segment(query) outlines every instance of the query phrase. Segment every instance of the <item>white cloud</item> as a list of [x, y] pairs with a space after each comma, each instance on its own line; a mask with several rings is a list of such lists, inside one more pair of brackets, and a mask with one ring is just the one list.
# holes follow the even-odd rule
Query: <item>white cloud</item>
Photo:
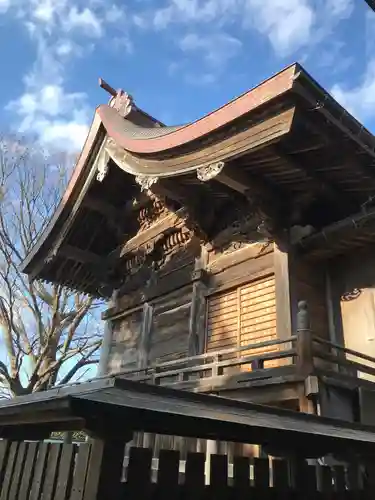
[[[131, 47], [127, 32], [125, 11], [120, 2], [110, 3], [105, 0], [12, 0], [12, 6], [17, 19], [22, 22], [36, 48], [36, 59], [24, 77], [24, 92], [9, 103], [8, 109], [12, 111], [13, 124], [15, 129], [21, 132], [35, 134], [44, 147], [71, 152], [81, 149], [93, 111], [84, 92], [71, 92], [67, 90], [71, 63], [93, 49], [97, 40], [105, 36], [110, 26], [112, 37], [112, 48], [120, 45], [130, 51]], [[5, 4], [5, 0], [0, 0], [0, 7]]]
[[31, 130], [36, 134], [43, 145], [54, 150], [69, 152], [77, 151], [81, 148], [88, 131], [88, 125], [90, 112], [87, 103], [87, 96], [82, 93], [68, 93], [59, 85], [46, 85], [38, 89], [27, 91], [16, 100], [9, 104], [9, 109], [19, 117], [18, 131], [25, 134]]
[[328, 35], [337, 22], [349, 16], [353, 10], [354, 0], [194, 0], [168, 0], [165, 6], [143, 16], [143, 25], [148, 20], [149, 24], [158, 29], [164, 29], [172, 23], [180, 23], [188, 25], [190, 30], [193, 23], [203, 25], [215, 23], [215, 27], [230, 26], [236, 23], [246, 32], [249, 28], [254, 29], [268, 38], [275, 52], [280, 56], [287, 56], [308, 44], [315, 43]]
[[214, 34], [204, 36], [192, 33], [185, 36], [180, 42], [180, 48], [186, 52], [195, 52], [201, 54], [209, 64], [215, 65], [219, 64], [222, 65], [228, 60], [236, 56], [242, 46], [242, 42], [236, 38], [224, 33]]
[[375, 116], [375, 58], [374, 58], [369, 62], [362, 80], [358, 85], [351, 88], [340, 84], [336, 84], [331, 91], [333, 95], [347, 110], [360, 119], [365, 120]]
[[63, 23], [63, 27], [66, 31], [70, 31], [74, 29], [84, 30], [82, 31], [88, 36], [97, 37], [101, 37], [103, 34], [103, 29], [101, 21], [98, 17], [91, 9], [87, 8], [80, 10], [74, 6], [69, 10], [66, 18]]
[[282, 56], [287, 55], [297, 47], [301, 47], [310, 41], [311, 34], [316, 18], [316, 14], [314, 10], [307, 0], [290, 0], [287, 2], [284, 0], [248, 0], [246, 6], [247, 10], [246, 23], [252, 26], [269, 38], [270, 42], [277, 53]]
[[0, 14], [4, 14], [9, 9], [10, 5], [10, 0], [0, 0]]

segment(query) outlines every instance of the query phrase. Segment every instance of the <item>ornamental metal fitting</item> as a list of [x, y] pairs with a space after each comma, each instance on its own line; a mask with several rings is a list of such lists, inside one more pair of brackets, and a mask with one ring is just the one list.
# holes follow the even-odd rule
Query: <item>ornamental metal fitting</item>
[[135, 177], [136, 182], [140, 185], [141, 191], [146, 191], [150, 189], [152, 185], [153, 185], [157, 182], [159, 178], [156, 176], [152, 176], [144, 175], [140, 174]]
[[98, 158], [97, 167], [97, 175], [96, 177], [99, 182], [102, 182], [106, 176], [108, 172], [109, 168], [109, 155], [108, 153], [104, 148]]
[[197, 169], [197, 177], [200, 181], [205, 182], [209, 181], [216, 177], [216, 176], [220, 174], [225, 166], [225, 163], [222, 161], [218, 161], [220, 162], [213, 163], [209, 165], [201, 167]]

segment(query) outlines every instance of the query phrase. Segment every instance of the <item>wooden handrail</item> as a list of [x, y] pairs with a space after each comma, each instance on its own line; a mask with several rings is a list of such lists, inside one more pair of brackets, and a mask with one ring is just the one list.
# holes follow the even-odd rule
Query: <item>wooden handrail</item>
[[[166, 368], [171, 368], [189, 363], [197, 362], [196, 364], [201, 368], [210, 365], [202, 363], [208, 359], [212, 359], [218, 356], [220, 357], [260, 348], [283, 345], [296, 340], [298, 336], [294, 335], [286, 339], [278, 339], [256, 343], [246, 345], [235, 348], [220, 350], [189, 357], [186, 357], [158, 364], [151, 365], [142, 369], [138, 369], [126, 370], [116, 373], [116, 375], [124, 375], [122, 376], [137, 374], [151, 375], [155, 373], [162, 373], [158, 370], [163, 370]], [[261, 355], [253, 357], [260, 360]], [[281, 351], [275, 351], [275, 355]], [[202, 362], [200, 365], [198, 362]]]
[[313, 341], [320, 344], [325, 345], [326, 345], [344, 353], [347, 354], [372, 362], [375, 364], [375, 358], [367, 355], [363, 353], [359, 352], [329, 341], [315, 335], [313, 337]]
[[295, 349], [290, 349], [283, 351], [277, 351], [258, 355], [248, 356], [233, 360], [220, 361], [213, 363], [201, 365], [197, 365], [190, 367], [179, 369], [154, 373], [154, 378], [165, 378], [183, 374], [207, 371], [211, 370], [215, 368], [221, 369], [249, 364], [254, 361], [265, 361], [288, 358], [294, 356], [296, 353]]

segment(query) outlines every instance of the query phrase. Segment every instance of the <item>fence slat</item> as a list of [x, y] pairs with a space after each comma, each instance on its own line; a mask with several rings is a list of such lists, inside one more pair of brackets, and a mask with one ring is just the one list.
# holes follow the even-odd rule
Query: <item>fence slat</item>
[[[0, 441], [0, 486], [1, 484], [2, 485], [7, 464], [9, 452], [10, 445], [9, 441], [5, 440], [1, 440], [3, 441]], [[1, 496], [1, 486], [0, 487], [0, 498]]]
[[86, 443], [79, 445], [78, 453], [76, 459], [76, 463], [72, 487], [71, 496], [71, 500], [80, 500], [83, 498], [86, 480], [89, 460], [91, 449], [91, 445]]
[[70, 490], [72, 486], [73, 475], [74, 471], [74, 461], [76, 454], [77, 450], [77, 446], [73, 444], [64, 444], [61, 456], [59, 468], [57, 478], [56, 491], [55, 495], [54, 500], [66, 500], [70, 495]]
[[158, 498], [167, 498], [173, 500], [178, 498], [179, 476], [180, 454], [178, 451], [165, 450], [161, 450], [159, 454], [159, 462], [157, 480], [157, 484]]
[[151, 469], [153, 453], [151, 449], [145, 448], [136, 448], [134, 447], [130, 449], [127, 473], [127, 482], [126, 489], [128, 494], [127, 498], [134, 498], [138, 500], [146, 500], [150, 498], [151, 494]]
[[250, 457], [234, 456], [233, 461], [233, 484], [237, 491], [242, 493], [247, 491], [250, 485]]
[[10, 489], [9, 494], [9, 500], [15, 500], [17, 499], [23, 473], [24, 466], [26, 457], [26, 454], [28, 450], [28, 443], [22, 441], [19, 445], [17, 456], [12, 477]]
[[253, 460], [254, 474], [254, 487], [264, 489], [269, 487], [269, 472], [270, 468], [268, 459], [260, 458], [256, 458]]
[[274, 488], [276, 488], [282, 492], [284, 492], [290, 488], [288, 463], [286, 460], [276, 459], [272, 459], [272, 483]]
[[333, 491], [333, 487], [332, 474], [331, 468], [327, 466], [317, 466], [316, 471], [317, 475], [319, 478], [319, 489], [321, 492], [328, 493]]
[[51, 444], [46, 471], [44, 483], [42, 496], [43, 500], [53, 500], [54, 496], [60, 459], [61, 454], [63, 445], [59, 443]]
[[27, 454], [22, 476], [22, 481], [20, 489], [19, 494], [18, 500], [27, 500], [29, 496], [31, 486], [35, 471], [35, 467], [37, 455], [40, 443], [36, 442], [31, 442], [28, 447]]
[[36, 462], [35, 467], [35, 471], [33, 477], [31, 489], [30, 500], [39, 500], [43, 488], [43, 484], [45, 475], [45, 471], [50, 448], [50, 443], [42, 443], [39, 448]]
[[333, 477], [334, 481], [334, 488], [336, 492], [342, 492], [346, 491], [345, 469], [343, 466], [334, 466], [332, 470]]
[[185, 498], [193, 500], [202, 498], [204, 494], [205, 480], [205, 454], [201, 453], [192, 453], [187, 453], [185, 469]]
[[107, 439], [95, 438], [92, 442], [84, 493], [84, 500], [101, 500], [106, 497], [115, 499], [119, 498], [120, 493], [124, 459], [125, 443], [120, 439]]
[[1, 500], [8, 500], [13, 474], [16, 462], [19, 446], [19, 442], [13, 442], [10, 444], [10, 448], [3, 481], [2, 486], [1, 496]]
[[358, 491], [360, 488], [359, 479], [359, 475], [358, 466], [355, 464], [350, 464], [347, 469], [347, 486], [350, 491]]

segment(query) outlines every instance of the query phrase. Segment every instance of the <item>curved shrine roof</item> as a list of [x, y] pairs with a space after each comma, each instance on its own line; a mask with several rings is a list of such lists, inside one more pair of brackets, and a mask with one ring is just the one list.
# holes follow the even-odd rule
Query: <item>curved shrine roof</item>
[[167, 127], [138, 109], [126, 94], [121, 93], [107, 105], [102, 105], [97, 108], [89, 133], [65, 193], [53, 217], [22, 265], [22, 270], [34, 278], [60, 283], [96, 296], [106, 273], [98, 270], [101, 261], [114, 252], [120, 242], [106, 226], [113, 225], [114, 218], [130, 204], [142, 188], [149, 188], [157, 182], [164, 188], [168, 182], [173, 183], [171, 192], [180, 207], [193, 196], [214, 204], [225, 198], [231, 200], [231, 192], [235, 192], [238, 200], [256, 183], [281, 196], [296, 199], [312, 190], [331, 192], [330, 203], [347, 203], [348, 210], [359, 206], [375, 189], [375, 139], [307, 74], [300, 66], [295, 64], [201, 119], [185, 125]]

